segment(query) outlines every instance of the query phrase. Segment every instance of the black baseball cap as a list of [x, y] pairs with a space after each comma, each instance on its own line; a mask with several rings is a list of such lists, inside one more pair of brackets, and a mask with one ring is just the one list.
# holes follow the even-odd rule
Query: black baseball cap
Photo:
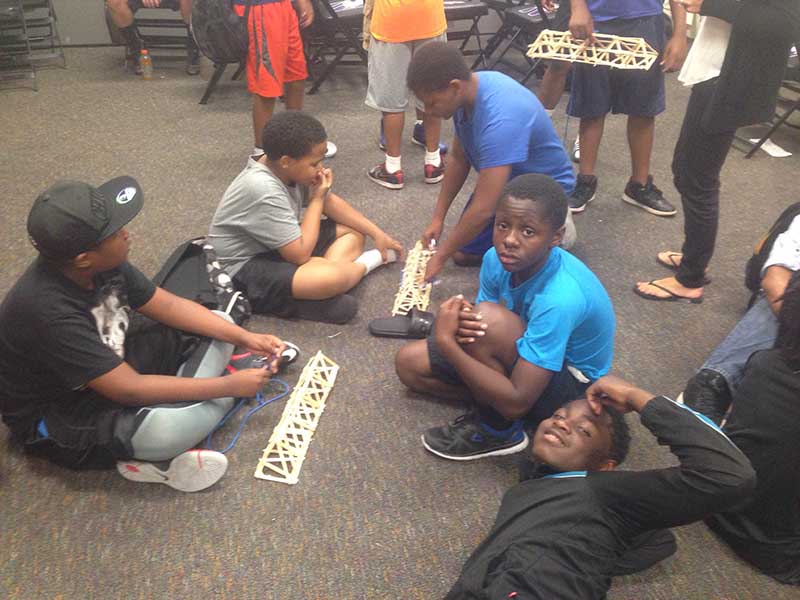
[[82, 182], [66, 180], [57, 182], [37, 197], [28, 216], [27, 227], [30, 240], [40, 253], [48, 257], [58, 259], [70, 259], [90, 249], [122, 228], [138, 214], [143, 204], [143, 191], [132, 177], [122, 176], [111, 180], [96, 188]]

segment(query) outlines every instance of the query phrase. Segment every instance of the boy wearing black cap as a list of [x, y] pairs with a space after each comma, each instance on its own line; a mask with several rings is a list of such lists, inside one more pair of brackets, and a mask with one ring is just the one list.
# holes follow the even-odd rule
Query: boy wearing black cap
[[[203, 439], [231, 407], [234, 397], [253, 397], [274, 371], [285, 344], [272, 335], [250, 333], [199, 305], [158, 288], [127, 261], [131, 241], [125, 226], [142, 209], [143, 192], [131, 177], [119, 177], [96, 188], [74, 180], [56, 183], [37, 198], [28, 216], [28, 233], [39, 254], [0, 304], [0, 412], [14, 439], [31, 452], [73, 469], [117, 466], [121, 474], [131, 480], [160, 482], [184, 491], [196, 491], [214, 484], [224, 473], [228, 465], [224, 455], [206, 450], [187, 451]], [[241, 370], [220, 378], [235, 344], [274, 358], [265, 368]], [[148, 461], [173, 460], [166, 470], [133, 458]], [[133, 310], [150, 319], [130, 318]]]

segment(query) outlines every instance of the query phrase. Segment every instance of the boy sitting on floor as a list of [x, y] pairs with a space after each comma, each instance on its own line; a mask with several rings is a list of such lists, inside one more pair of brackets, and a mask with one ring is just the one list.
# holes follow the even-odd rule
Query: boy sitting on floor
[[[208, 435], [233, 404], [234, 397], [254, 397], [274, 371], [285, 344], [272, 335], [251, 333], [237, 326], [224, 313], [214, 314], [203, 306], [160, 289], [127, 261], [131, 241], [125, 226], [142, 208], [143, 192], [131, 177], [119, 177], [96, 188], [74, 180], [56, 183], [37, 198], [28, 216], [28, 233], [39, 255], [8, 293], [0, 308], [0, 412], [13, 437], [27, 450], [70, 468], [117, 467], [122, 475], [130, 480], [164, 483], [182, 491], [196, 491], [214, 484], [225, 472], [228, 462], [223, 454], [205, 450], [188, 451]], [[235, 344], [272, 358], [266, 367], [242, 369], [222, 378]], [[149, 461], [173, 460], [167, 470], [132, 458]]]
[[396, 357], [396, 370], [402, 382], [414, 391], [452, 399], [472, 399], [477, 409], [446, 426], [427, 430], [422, 439], [425, 448], [446, 459], [467, 460], [522, 451], [529, 443], [522, 425], [526, 422], [533, 427], [566, 402], [582, 395], [590, 383], [608, 372], [612, 360], [615, 319], [610, 299], [599, 280], [580, 260], [560, 248], [567, 211], [567, 198], [562, 186], [546, 175], [526, 174], [511, 181], [503, 190], [494, 221], [493, 246], [485, 254], [480, 274], [480, 289], [475, 306], [457, 295], [442, 304], [428, 341], [416, 341], [401, 348]]
[[[402, 245], [330, 190], [333, 180], [332, 171], [322, 165], [327, 137], [322, 124], [310, 115], [297, 111], [287, 111], [272, 118], [263, 129], [263, 156], [251, 156], [246, 167], [226, 190], [211, 223], [208, 239], [215, 249], [221, 262], [250, 301], [254, 312], [334, 323], [346, 323], [356, 314], [357, 300], [346, 293], [367, 274], [382, 264], [395, 261], [402, 252]], [[376, 249], [363, 252], [365, 236], [372, 236]]]
[[[587, 398], [568, 403], [539, 425], [533, 440], [533, 460], [528, 477], [505, 493], [491, 532], [470, 557], [445, 600], [519, 598], [587, 600], [605, 598], [613, 576], [641, 571], [675, 552], [675, 540], [666, 528], [694, 522], [716, 511], [730, 509], [749, 496], [755, 485], [755, 474], [746, 456], [721, 432], [700, 415], [664, 397], [651, 394], [614, 377], [604, 377], [587, 390]], [[622, 412], [637, 411], [644, 425], [679, 458], [680, 466], [640, 472], [614, 470], [628, 452], [629, 436]]]

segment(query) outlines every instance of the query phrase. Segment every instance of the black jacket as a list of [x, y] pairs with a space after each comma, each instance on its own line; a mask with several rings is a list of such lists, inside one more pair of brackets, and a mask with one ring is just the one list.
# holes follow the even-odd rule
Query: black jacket
[[731, 414], [725, 427], [726, 432], [749, 458], [758, 475], [758, 484], [749, 505], [738, 512], [715, 515], [707, 521], [708, 525], [744, 559], [784, 583], [800, 585], [800, 373], [788, 366], [777, 349], [755, 353], [749, 360], [742, 380], [735, 393]]
[[791, 45], [800, 38], [800, 0], [704, 0], [700, 14], [719, 18], [732, 24], [731, 36], [715, 92], [704, 116], [704, 126], [711, 132], [731, 131], [743, 126], [770, 120], [773, 115], [781, 82], [783, 78]]
[[755, 476], [748, 460], [730, 440], [705, 418], [664, 397], [651, 399], [641, 414], [641, 423], [656, 435], [661, 444], [669, 444], [681, 466], [643, 472], [623, 471], [562, 473], [525, 481], [511, 488], [504, 496], [494, 526], [488, 536], [468, 559], [456, 584], [447, 596], [448, 600], [486, 599], [547, 600], [575, 600], [604, 598], [620, 562], [647, 532], [699, 520], [713, 512], [736, 505], [751, 492], [755, 483]]

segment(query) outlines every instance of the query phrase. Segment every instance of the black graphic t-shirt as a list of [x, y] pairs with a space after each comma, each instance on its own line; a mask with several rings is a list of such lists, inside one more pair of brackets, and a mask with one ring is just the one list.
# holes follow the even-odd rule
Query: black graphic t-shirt
[[87, 290], [80, 287], [42, 259], [36, 259], [12, 288], [0, 306], [0, 412], [5, 423], [12, 429], [28, 428], [40, 418], [43, 405], [53, 402], [68, 402], [83, 390], [89, 382], [119, 366], [124, 359], [124, 345], [131, 311], [147, 303], [155, 292], [155, 285], [137, 269], [128, 263], [96, 276], [94, 290]]

